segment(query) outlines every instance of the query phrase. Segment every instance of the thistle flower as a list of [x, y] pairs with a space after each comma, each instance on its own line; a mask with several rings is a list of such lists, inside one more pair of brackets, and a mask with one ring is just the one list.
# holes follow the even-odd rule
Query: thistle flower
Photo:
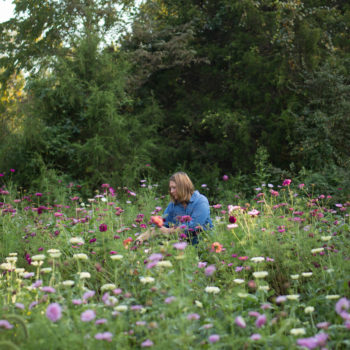
[[89, 322], [93, 320], [94, 318], [95, 320], [96, 315], [95, 311], [90, 309], [85, 311], [81, 314], [80, 318], [82, 322]]

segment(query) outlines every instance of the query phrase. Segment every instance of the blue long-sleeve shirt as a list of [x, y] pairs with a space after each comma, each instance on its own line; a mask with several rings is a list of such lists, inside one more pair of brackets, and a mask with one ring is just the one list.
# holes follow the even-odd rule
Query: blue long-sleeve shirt
[[[213, 227], [212, 221], [210, 217], [210, 211], [208, 199], [197, 191], [195, 191], [192, 196], [186, 207], [186, 208], [180, 203], [170, 202], [164, 212], [163, 216], [164, 222], [164, 226], [168, 227], [172, 224], [176, 226], [184, 227], [184, 231], [187, 235], [191, 232], [195, 233], [201, 230], [205, 230], [209, 229]], [[181, 219], [185, 216], [190, 216], [190, 221], [181, 222]]]

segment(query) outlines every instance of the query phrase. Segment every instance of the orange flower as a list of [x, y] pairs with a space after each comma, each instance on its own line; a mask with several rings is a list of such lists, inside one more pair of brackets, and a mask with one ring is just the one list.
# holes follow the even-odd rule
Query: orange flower
[[160, 229], [163, 225], [163, 218], [160, 216], [151, 216], [151, 221], [152, 223], [157, 225]]
[[130, 244], [133, 240], [131, 237], [128, 238], [123, 241], [123, 244], [125, 249], [129, 249], [128, 248]]
[[221, 252], [223, 248], [223, 244], [222, 246], [219, 242], [214, 242], [213, 244], [212, 242], [211, 251], [215, 251], [217, 253]]

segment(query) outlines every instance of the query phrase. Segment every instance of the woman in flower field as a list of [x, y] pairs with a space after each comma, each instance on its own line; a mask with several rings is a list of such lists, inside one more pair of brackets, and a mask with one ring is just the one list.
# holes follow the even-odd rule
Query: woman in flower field
[[166, 235], [178, 233], [184, 233], [193, 245], [198, 243], [198, 232], [212, 228], [212, 221], [210, 217], [210, 211], [208, 199], [198, 191], [194, 189], [194, 185], [187, 174], [183, 172], [177, 172], [169, 178], [169, 192], [171, 201], [164, 212], [163, 217], [152, 217], [151, 220], [157, 227], [153, 227], [138, 237], [137, 241], [139, 244], [153, 236], [160, 235]]

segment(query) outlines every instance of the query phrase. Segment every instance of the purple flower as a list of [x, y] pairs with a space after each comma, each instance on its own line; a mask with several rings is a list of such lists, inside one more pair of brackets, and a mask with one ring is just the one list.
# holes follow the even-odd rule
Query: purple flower
[[284, 302], [288, 299], [287, 298], [286, 296], [278, 296], [276, 299], [276, 303], [279, 304]]
[[165, 303], [168, 304], [170, 304], [172, 302], [177, 298], [173, 296], [169, 296], [171, 297], [167, 297], [165, 300]]
[[348, 310], [350, 306], [350, 302], [347, 298], [343, 297], [344, 298], [339, 299], [335, 306], [335, 310], [339, 316], [340, 315], [343, 319], [347, 319], [350, 317], [346, 310]]
[[200, 319], [200, 315], [196, 313], [192, 313], [188, 315], [187, 318], [189, 320], [196, 320]]
[[46, 314], [47, 318], [54, 322], [58, 321], [62, 316], [62, 311], [61, 306], [57, 303], [52, 303], [47, 307]]
[[41, 291], [48, 293], [54, 293], [56, 292], [55, 288], [54, 288], [50, 286], [45, 286], [41, 288]]
[[207, 263], [208, 262], [199, 262], [198, 264], [198, 268], [202, 268], [206, 267]]
[[260, 315], [259, 315], [256, 320], [255, 324], [257, 328], [261, 328], [264, 324], [265, 325], [267, 318], [266, 320], [266, 315], [264, 314]]
[[302, 338], [297, 340], [297, 344], [300, 346], [306, 347], [308, 349], [313, 349], [320, 346], [325, 346], [328, 336], [328, 334], [324, 333], [320, 333], [312, 337], [306, 338]]
[[112, 340], [113, 334], [110, 332], [105, 332], [101, 333], [97, 333], [95, 336], [95, 339], [100, 340], [105, 340], [111, 342]]
[[261, 335], [256, 333], [255, 333], [251, 335], [250, 339], [256, 341], [256, 340], [260, 340], [261, 339]]
[[29, 308], [28, 306], [29, 310], [30, 310], [34, 308], [34, 307], [38, 305], [38, 301], [32, 301], [34, 302], [30, 303]]
[[6, 320], [0, 320], [0, 328], [9, 329], [13, 328], [13, 325], [11, 324]]
[[72, 303], [75, 305], [80, 305], [84, 302], [80, 299], [72, 299]]
[[209, 265], [205, 270], [205, 275], [207, 276], [211, 276], [216, 270], [216, 269], [215, 265]]
[[98, 325], [107, 323], [107, 319], [103, 318], [101, 319], [99, 319], [95, 321], [95, 325]]
[[219, 341], [220, 340], [220, 336], [217, 334], [213, 334], [209, 336], [208, 340], [210, 343], [214, 343]]
[[150, 347], [154, 345], [154, 343], [150, 340], [149, 339], [145, 340], [145, 341], [141, 343], [141, 347]]
[[325, 329], [329, 329], [328, 328], [330, 325], [330, 323], [328, 322], [321, 322], [316, 324], [317, 328]]
[[94, 296], [95, 295], [95, 291], [88, 291], [84, 293], [83, 296], [83, 300], [86, 300]]
[[100, 232], [104, 232], [107, 231], [108, 228], [106, 224], [104, 223], [102, 223], [99, 227]]
[[157, 261], [157, 262], [163, 258], [163, 255], [159, 253], [153, 253], [155, 254], [151, 254], [148, 258], [147, 261], [150, 262]]
[[33, 289], [34, 288], [37, 288], [41, 286], [42, 284], [42, 280], [37, 280], [36, 282], [32, 284]]
[[20, 303], [15, 303], [15, 306], [18, 308], [23, 310], [25, 308], [24, 304]]
[[246, 324], [244, 320], [241, 316], [237, 316], [235, 320], [235, 324], [239, 327], [241, 328], [245, 328], [246, 326]]
[[85, 311], [81, 314], [81, 321], [85, 322], [89, 322], [93, 320], [96, 316], [95, 311], [90, 309]]
[[177, 242], [179, 243], [174, 243], [173, 246], [174, 248], [180, 250], [184, 250], [186, 248], [187, 244], [186, 242]]

